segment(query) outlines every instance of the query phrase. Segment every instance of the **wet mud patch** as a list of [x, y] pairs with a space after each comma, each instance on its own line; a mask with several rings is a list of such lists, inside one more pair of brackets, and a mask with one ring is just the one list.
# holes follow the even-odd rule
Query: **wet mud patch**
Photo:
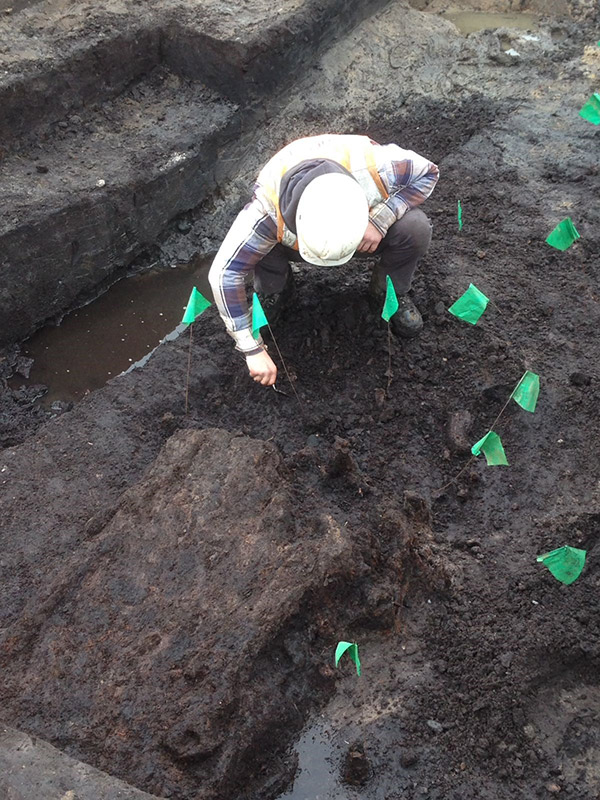
[[186, 300], [195, 284], [208, 299], [211, 295], [207, 277], [211, 259], [201, 257], [186, 265], [173, 264], [170, 268], [154, 269], [121, 280], [96, 300], [66, 316], [58, 326], [46, 326], [21, 346], [20, 359], [33, 360], [28, 375], [17, 373], [8, 383], [14, 391], [41, 383], [48, 388], [42, 399], [44, 407], [72, 403], [106, 384], [110, 379], [144, 362], [165, 337], [177, 335]]
[[179, 326], [187, 298], [194, 284], [210, 298], [207, 275], [210, 262], [202, 256], [186, 264], [140, 271], [118, 281], [96, 299], [65, 316], [58, 324], [45, 326], [20, 346], [0, 348], [0, 447], [11, 447], [19, 444], [43, 423], [72, 409], [74, 403], [106, 384], [112, 378], [130, 369], [142, 366], [153, 351], [164, 340], [181, 334]]
[[445, 14], [445, 18], [450, 20], [463, 34], [467, 34], [486, 29], [505, 28], [533, 31], [537, 28], [538, 24], [535, 16], [524, 13], [509, 14], [461, 11]]

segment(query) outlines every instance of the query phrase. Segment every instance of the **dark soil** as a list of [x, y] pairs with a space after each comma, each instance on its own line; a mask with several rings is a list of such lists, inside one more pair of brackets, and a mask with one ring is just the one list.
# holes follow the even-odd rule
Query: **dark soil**
[[[425, 207], [434, 222], [434, 241], [413, 289], [426, 326], [417, 341], [393, 341], [388, 392], [388, 330], [367, 305], [368, 268], [357, 262], [332, 271], [303, 267], [296, 270], [297, 299], [274, 330], [299, 400], [281, 371], [279, 393], [253, 385], [213, 309], [194, 326], [190, 415], [183, 414], [188, 337], [163, 345], [144, 369], [121, 377], [1, 456], [4, 594], [0, 640], [3, 719], [155, 795], [177, 798], [272, 798], [292, 780], [296, 757], [287, 747], [316, 709], [352, 750], [333, 767], [356, 782], [337, 794], [371, 800], [512, 800], [555, 795], [594, 800], [600, 795], [600, 624], [598, 615], [600, 506], [596, 422], [599, 399], [597, 130], [579, 120], [568, 91], [583, 92], [580, 68], [567, 65], [563, 74], [549, 70], [534, 99], [516, 105], [477, 101], [405, 138], [409, 115], [382, 120], [379, 132], [429, 154], [442, 149], [440, 186]], [[481, 458], [468, 464], [468, 446], [487, 431], [526, 368], [540, 374], [543, 388], [534, 416], [511, 404], [498, 426], [511, 466], [487, 468]], [[534, 558], [565, 543], [588, 550], [586, 569], [575, 585], [562, 587]], [[475, 328], [461, 323], [445, 311], [471, 280], [494, 301]], [[564, 254], [545, 245], [550, 224], [571, 213], [583, 237]], [[359, 641], [364, 676], [330, 666], [338, 639]], [[456, 200], [462, 201], [465, 229], [457, 231]], [[356, 772], [347, 768], [353, 752], [364, 762]]]
[[[191, 414], [183, 417], [181, 390], [172, 395], [166, 429], [181, 428], [144, 482], [124, 495], [113, 520], [90, 521], [71, 564], [31, 578], [27, 608], [5, 630], [5, 718], [146, 790], [167, 797], [258, 796], [259, 776], [286, 741], [285, 731], [298, 729], [310, 709], [330, 695], [336, 685], [329, 666], [337, 638], [366, 636], [376, 649], [372, 626], [392, 631], [411, 573], [443, 590], [446, 574], [454, 575], [453, 589], [431, 609], [418, 602], [399, 616], [419, 634], [421, 652], [435, 671], [402, 711], [401, 736], [428, 753], [410, 771], [424, 774], [439, 798], [531, 796], [552, 779], [573, 796], [595, 798], [594, 780], [586, 773], [577, 779], [569, 734], [575, 724], [586, 727], [585, 754], [598, 746], [598, 717], [582, 708], [571, 713], [556, 744], [548, 745], [558, 717], [539, 708], [541, 695], [583, 686], [595, 697], [600, 638], [595, 612], [597, 515], [592, 496], [598, 477], [583, 443], [598, 402], [595, 373], [588, 385], [573, 385], [568, 377], [576, 368], [588, 375], [585, 358], [558, 360], [545, 344], [563, 310], [543, 311], [528, 297], [529, 315], [498, 295], [477, 328], [465, 327], [436, 305], [451, 301], [437, 285], [441, 248], [447, 255], [488, 245], [485, 202], [475, 205], [473, 183], [467, 208], [469, 227], [459, 236], [452, 213], [436, 214], [447, 203], [442, 191], [430, 207], [437, 224], [436, 246], [423, 268], [415, 293], [428, 322], [419, 341], [392, 343], [393, 387], [386, 397], [387, 331], [368, 310], [365, 269], [359, 264], [340, 273], [302, 269], [297, 276], [298, 302], [274, 331], [301, 400], [299, 406], [285, 380], [278, 381], [287, 397], [251, 384], [214, 315], [198, 322], [192, 354]], [[449, 414], [465, 408], [472, 414], [471, 440], [483, 434], [527, 365], [542, 374], [543, 390], [535, 416], [510, 407], [500, 429], [512, 466], [494, 469], [473, 463], [452, 486], [438, 492], [463, 466], [467, 457], [455, 454], [448, 432]], [[535, 554], [566, 542], [589, 549], [587, 571], [573, 587], [560, 587], [535, 561]], [[432, 524], [439, 552], [434, 569], [398, 546], [398, 504], [406, 506], [414, 532]], [[284, 563], [276, 541], [287, 530], [285, 541], [302, 548], [301, 573], [290, 570], [279, 593], [265, 588], [271, 547], [280, 571]], [[206, 428], [232, 429], [248, 453], [227, 479], [219, 441], [191, 432]], [[331, 551], [312, 521], [315, 516], [330, 515], [348, 529], [345, 556]], [[256, 623], [225, 592], [242, 602], [253, 594], [276, 601], [274, 628]], [[218, 670], [220, 690], [212, 679], [217, 649], [205, 626], [228, 636], [230, 656]], [[319, 570], [334, 558], [333, 583], [321, 591], [321, 577], [303, 575], [314, 557], [310, 541], [317, 541]], [[256, 567], [242, 555], [233, 562], [230, 547], [252, 525]], [[365, 673], [392, 697], [402, 680], [402, 660], [388, 678]], [[181, 386], [186, 362], [186, 340], [167, 346]], [[226, 562], [222, 578], [200, 579], [199, 564], [211, 564], [209, 551]], [[401, 779], [401, 762], [381, 773], [382, 748], [370, 785]], [[152, 369], [135, 374], [136, 394], [152, 392]], [[485, 254], [477, 283], [487, 291], [485, 264], [494, 264], [493, 280], [497, 280], [501, 261]], [[540, 269], [551, 270], [558, 257], [533, 243]], [[246, 755], [225, 741], [248, 725]], [[594, 347], [592, 325], [580, 328], [577, 346]], [[210, 711], [221, 696], [229, 712], [216, 724]], [[488, 796], [474, 773], [483, 769], [494, 777]], [[280, 769], [262, 792], [268, 796], [288, 772]], [[237, 773], [253, 787], [250, 796], [236, 786]], [[442, 727], [431, 750], [431, 718]], [[249, 635], [254, 657], [241, 667]], [[281, 452], [284, 481], [267, 464], [277, 464]], [[214, 523], [205, 517], [207, 505], [218, 510]], [[384, 646], [399, 649], [404, 636], [391, 643], [387, 634]], [[153, 585], [159, 610], [150, 613]], [[190, 530], [179, 514], [198, 520]], [[577, 292], [564, 277], [560, 290]], [[177, 448], [193, 448], [184, 458]]]
[[[338, 440], [331, 447], [314, 432], [309, 446], [301, 426], [289, 424], [298, 411], [289, 404], [269, 410], [277, 417], [278, 445], [217, 428], [196, 429], [198, 418], [162, 417], [167, 428], [183, 424], [183, 429], [170, 437], [150, 471], [112, 506], [107, 502], [78, 529], [76, 550], [67, 558], [64, 545], [54, 543], [45, 555], [30, 556], [26, 595], [22, 580], [8, 596], [2, 645], [4, 717], [65, 747], [70, 753], [151, 792], [167, 797], [270, 796], [291, 777], [293, 764], [272, 774], [272, 758], [283, 755], [291, 731], [299, 729], [311, 707], [323, 703], [336, 687], [329, 653], [341, 623], [365, 625], [370, 629], [390, 628], [407, 591], [416, 592], [424, 580], [441, 588], [447, 584], [446, 570], [432, 554], [426, 513], [421, 519], [413, 507], [403, 513], [401, 497], [387, 499], [362, 475], [348, 443]], [[207, 368], [197, 370], [220, 418], [217, 397], [224, 397], [221, 378], [206, 385]], [[308, 430], [323, 430], [323, 421], [309, 424]], [[241, 775], [249, 792], [239, 792]], [[9, 462], [9, 476], [19, 465]]]
[[21, 355], [19, 346], [15, 345], [0, 349], [0, 444], [5, 447], [21, 443], [24, 439], [50, 417], [52, 413], [45, 410], [36, 404], [37, 400], [47, 392], [47, 387], [43, 385], [26, 386], [22, 384], [17, 389], [9, 387], [9, 378], [17, 380], [28, 377], [32, 361]]

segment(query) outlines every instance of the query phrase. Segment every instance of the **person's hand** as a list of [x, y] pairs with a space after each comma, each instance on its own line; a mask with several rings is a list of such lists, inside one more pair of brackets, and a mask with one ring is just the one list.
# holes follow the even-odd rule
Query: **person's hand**
[[250, 375], [255, 381], [265, 386], [271, 386], [276, 383], [278, 369], [265, 349], [261, 352], [253, 355], [246, 356], [246, 361]]
[[372, 222], [369, 221], [363, 238], [356, 251], [363, 252], [374, 253], [381, 241], [383, 237], [381, 233]]

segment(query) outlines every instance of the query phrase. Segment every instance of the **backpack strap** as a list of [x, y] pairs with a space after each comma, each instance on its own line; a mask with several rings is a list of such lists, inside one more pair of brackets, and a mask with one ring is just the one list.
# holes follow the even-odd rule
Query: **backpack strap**
[[386, 189], [380, 176], [377, 169], [375, 160], [374, 147], [375, 143], [370, 140], [367, 147], [365, 150], [365, 159], [368, 170], [380, 193], [384, 199], [385, 202], [389, 197], [389, 193]]

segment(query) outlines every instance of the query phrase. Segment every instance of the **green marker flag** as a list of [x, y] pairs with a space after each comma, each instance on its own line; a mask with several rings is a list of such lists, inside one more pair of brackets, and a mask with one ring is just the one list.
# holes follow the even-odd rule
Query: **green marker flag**
[[486, 458], [487, 465], [508, 465], [504, 449], [500, 438], [495, 432], [490, 431], [481, 439], [472, 446], [471, 451], [475, 456], [479, 456], [482, 450]]
[[336, 647], [335, 656], [335, 666], [337, 667], [339, 661], [347, 650], [349, 656], [356, 666], [357, 675], [361, 676], [361, 666], [358, 651], [358, 646], [357, 644], [344, 641], [340, 641]]
[[399, 306], [395, 290], [389, 274], [386, 277], [386, 293], [385, 300], [381, 316], [385, 321], [389, 322], [390, 318], [397, 312]]
[[478, 289], [471, 283], [469, 287], [461, 297], [451, 305], [448, 311], [455, 316], [473, 325], [475, 325], [486, 309], [489, 299]]
[[183, 324], [190, 324], [194, 322], [197, 316], [198, 316], [212, 304], [193, 286], [182, 321]]
[[545, 241], [553, 247], [561, 251], [568, 249], [577, 239], [581, 238], [570, 217], [561, 221], [549, 235]]
[[584, 119], [591, 122], [596, 125], [600, 124], [600, 93], [595, 92], [580, 110], [579, 115]]
[[268, 324], [268, 322], [256, 292], [253, 293], [252, 310], [252, 335], [257, 341], [259, 337], [260, 328]]
[[543, 563], [555, 578], [564, 584], [569, 585], [577, 579], [583, 570], [586, 558], [586, 551], [568, 546], [564, 546], [537, 557], [537, 562]]
[[525, 410], [534, 413], [540, 390], [540, 380], [538, 375], [528, 370], [524, 374], [511, 394], [511, 398], [520, 406]]
[[463, 227], [462, 210], [461, 200], [458, 200], [457, 212], [458, 222], [459, 231], [461, 231]]

